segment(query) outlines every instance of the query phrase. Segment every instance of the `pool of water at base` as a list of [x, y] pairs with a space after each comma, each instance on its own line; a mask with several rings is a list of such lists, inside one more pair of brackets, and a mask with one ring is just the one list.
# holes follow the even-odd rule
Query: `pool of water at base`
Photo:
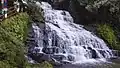
[[111, 59], [113, 60], [109, 60], [109, 62], [104, 62], [96, 63], [98, 62], [94, 63], [89, 63], [75, 64], [69, 64], [57, 65], [53, 67], [56, 68], [120, 68], [120, 59]]

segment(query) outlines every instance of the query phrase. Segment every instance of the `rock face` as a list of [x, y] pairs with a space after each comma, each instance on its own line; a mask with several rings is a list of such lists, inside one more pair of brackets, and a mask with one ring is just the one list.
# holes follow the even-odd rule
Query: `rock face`
[[68, 11], [72, 13], [71, 14], [74, 18], [75, 22], [79, 24], [84, 24], [88, 23], [87, 24], [91, 23], [95, 23], [97, 21], [102, 21], [110, 23], [108, 22], [114, 22], [114, 23], [119, 21], [119, 14], [120, 16], [119, 7], [120, 3], [119, 0], [51, 0], [51, 2], [54, 7], [54, 8], [59, 9], [70, 10]]
[[[117, 0], [112, 1], [114, 0], [101, 0], [93, 1], [92, 3], [92, 0], [88, 2], [87, 0], [84, 1], [84, 2], [80, 0], [71, 0], [70, 6], [71, 4], [70, 8], [71, 10], [69, 11], [71, 11], [73, 15], [71, 15], [76, 17], [74, 17], [77, 23], [78, 21], [80, 24], [81, 21], [85, 22], [83, 24], [87, 23], [88, 24], [92, 22], [99, 21], [110, 22], [111, 21], [115, 23], [116, 22], [119, 20], [119, 15], [117, 15], [119, 12], [119, 4], [120, 2]], [[80, 19], [82, 20], [79, 20]]]
[[80, 24], [85, 24], [89, 23], [87, 22], [92, 23], [92, 21], [96, 21], [97, 15], [96, 13], [89, 12], [86, 8], [85, 10], [85, 5], [83, 4], [81, 5], [78, 0], [71, 0], [70, 4], [69, 11], [70, 12], [74, 19], [75, 23]]
[[69, 4], [70, 0], [41, 0], [49, 3], [53, 6], [51, 7], [54, 7], [54, 9], [67, 10], [68, 10], [69, 6]]
[[70, 0], [54, 0], [53, 5], [53, 6], [55, 9], [68, 10], [69, 6], [69, 4]]

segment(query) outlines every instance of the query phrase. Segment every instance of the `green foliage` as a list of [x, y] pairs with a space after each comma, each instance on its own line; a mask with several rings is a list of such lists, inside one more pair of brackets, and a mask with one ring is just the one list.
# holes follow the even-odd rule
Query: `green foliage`
[[43, 62], [39, 64], [28, 64], [27, 63], [26, 68], [53, 68], [53, 66], [51, 64], [46, 61], [44, 62]]
[[41, 66], [41, 67], [46, 68], [53, 68], [51, 64], [46, 61], [42, 63]]
[[[2, 25], [2, 26], [6, 31], [7, 32], [11, 35], [15, 37], [21, 41], [23, 41], [23, 38], [25, 31], [24, 31], [27, 27], [28, 21], [28, 17], [27, 13], [21, 13], [18, 15], [14, 16], [9, 19], [7, 19], [4, 21], [3, 21], [1, 25]], [[6, 29], [6, 27], [7, 27], [7, 28]]]
[[21, 13], [17, 15], [9, 18], [10, 19], [7, 19], [2, 22], [0, 22], [0, 68], [24, 68], [25, 66], [25, 64], [24, 64], [26, 60], [25, 61], [24, 52], [24, 46], [23, 41], [25, 40], [23, 40], [25, 32], [25, 30], [27, 27], [29, 15], [28, 17], [27, 13]]
[[120, 48], [118, 42], [117, 38], [115, 34], [115, 32], [112, 27], [108, 24], [99, 24], [97, 29], [98, 33], [104, 40], [108, 42], [109, 47], [113, 49], [119, 49]]
[[24, 55], [25, 55], [25, 53], [26, 49], [24, 45], [25, 37], [26, 37], [28, 28], [30, 23], [28, 23], [29, 21], [29, 15], [28, 17], [27, 13], [19, 13], [18, 15], [11, 17], [10, 18], [5, 20], [2, 22], [0, 22], [0, 68], [52, 68], [52, 65], [47, 62], [44, 62], [40, 64], [32, 64], [28, 63]]

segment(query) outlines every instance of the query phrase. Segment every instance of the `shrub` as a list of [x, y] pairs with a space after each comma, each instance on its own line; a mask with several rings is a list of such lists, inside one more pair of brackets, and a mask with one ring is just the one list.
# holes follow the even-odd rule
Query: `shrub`
[[28, 17], [27, 13], [21, 13], [19, 14], [14, 16], [7, 19], [2, 22], [0, 22], [0, 68], [24, 68], [25, 64], [24, 64], [26, 60], [25, 61], [24, 52], [24, 46], [23, 42], [24, 40], [24, 36], [26, 31], [25, 31], [27, 27], [29, 16]]
[[118, 44], [119, 46], [117, 38], [115, 34], [115, 32], [111, 26], [112, 25], [106, 24], [98, 24], [98, 28], [97, 29], [98, 33], [108, 44], [110, 48], [115, 49], [119, 49], [119, 47]]
[[32, 64], [28, 63], [24, 55], [25, 55], [26, 51], [26, 47], [25, 47], [24, 43], [27, 33], [28, 28], [30, 23], [29, 22], [29, 15], [28, 17], [27, 13], [19, 13], [19, 14], [14, 16], [7, 19], [2, 22], [0, 22], [0, 68], [52, 68], [52, 65], [47, 62], [45, 62], [38, 64]]
[[46, 61], [41, 63], [35, 64], [30, 64], [30, 63], [26, 65], [26, 68], [53, 68], [53, 66], [49, 63]]

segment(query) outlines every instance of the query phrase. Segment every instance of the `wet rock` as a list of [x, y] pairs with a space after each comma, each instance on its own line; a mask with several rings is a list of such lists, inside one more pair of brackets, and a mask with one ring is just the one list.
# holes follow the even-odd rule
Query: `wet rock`
[[72, 64], [68, 61], [61, 61], [61, 62], [63, 65], [66, 64]]
[[99, 58], [95, 50], [92, 50], [92, 58]]
[[28, 32], [28, 37], [34, 38], [34, 36], [33, 32], [29, 33]]
[[64, 10], [68, 10], [70, 0], [54, 0], [52, 4], [53, 6], [53, 8], [58, 9], [59, 9], [62, 10], [60, 9]]
[[51, 64], [55, 66], [59, 66], [63, 65], [61, 62], [57, 61], [53, 58], [52, 57], [52, 61], [50, 61]]
[[103, 50], [99, 50], [100, 54], [104, 57], [105, 57], [105, 53], [104, 55], [105, 51]]
[[66, 13], [64, 11], [60, 14], [65, 15], [66, 15]]
[[120, 63], [120, 57], [113, 57], [109, 59], [108, 60], [108, 61], [116, 63]]
[[49, 61], [51, 60], [50, 57], [51, 56], [43, 53], [31, 53], [33, 54], [28, 54], [28, 56], [32, 58], [34, 60], [38, 62]]
[[59, 52], [59, 48], [55, 46], [54, 46], [50, 48], [48, 47], [44, 47], [42, 51], [47, 54], [51, 54], [58, 53]]
[[69, 55], [68, 56], [68, 60], [70, 61], [74, 61], [75, 58], [73, 57], [75, 56]]
[[[92, 53], [92, 58], [99, 58], [95, 50], [90, 47], [87, 48], [91, 51], [89, 52]], [[102, 54], [104, 54], [103, 52]]]
[[32, 38], [28, 37], [27, 40], [32, 41], [36, 40], [34, 39], [36, 38]]
[[112, 50], [113, 55], [119, 57], [120, 57], [120, 51], [116, 50]]
[[119, 50], [118, 55], [120, 58], [120, 52]]
[[43, 50], [42, 51], [47, 54], [54, 54], [54, 49], [52, 48], [43, 48]]
[[53, 55], [52, 57], [58, 61], [62, 61], [63, 60], [67, 58], [63, 55]]

